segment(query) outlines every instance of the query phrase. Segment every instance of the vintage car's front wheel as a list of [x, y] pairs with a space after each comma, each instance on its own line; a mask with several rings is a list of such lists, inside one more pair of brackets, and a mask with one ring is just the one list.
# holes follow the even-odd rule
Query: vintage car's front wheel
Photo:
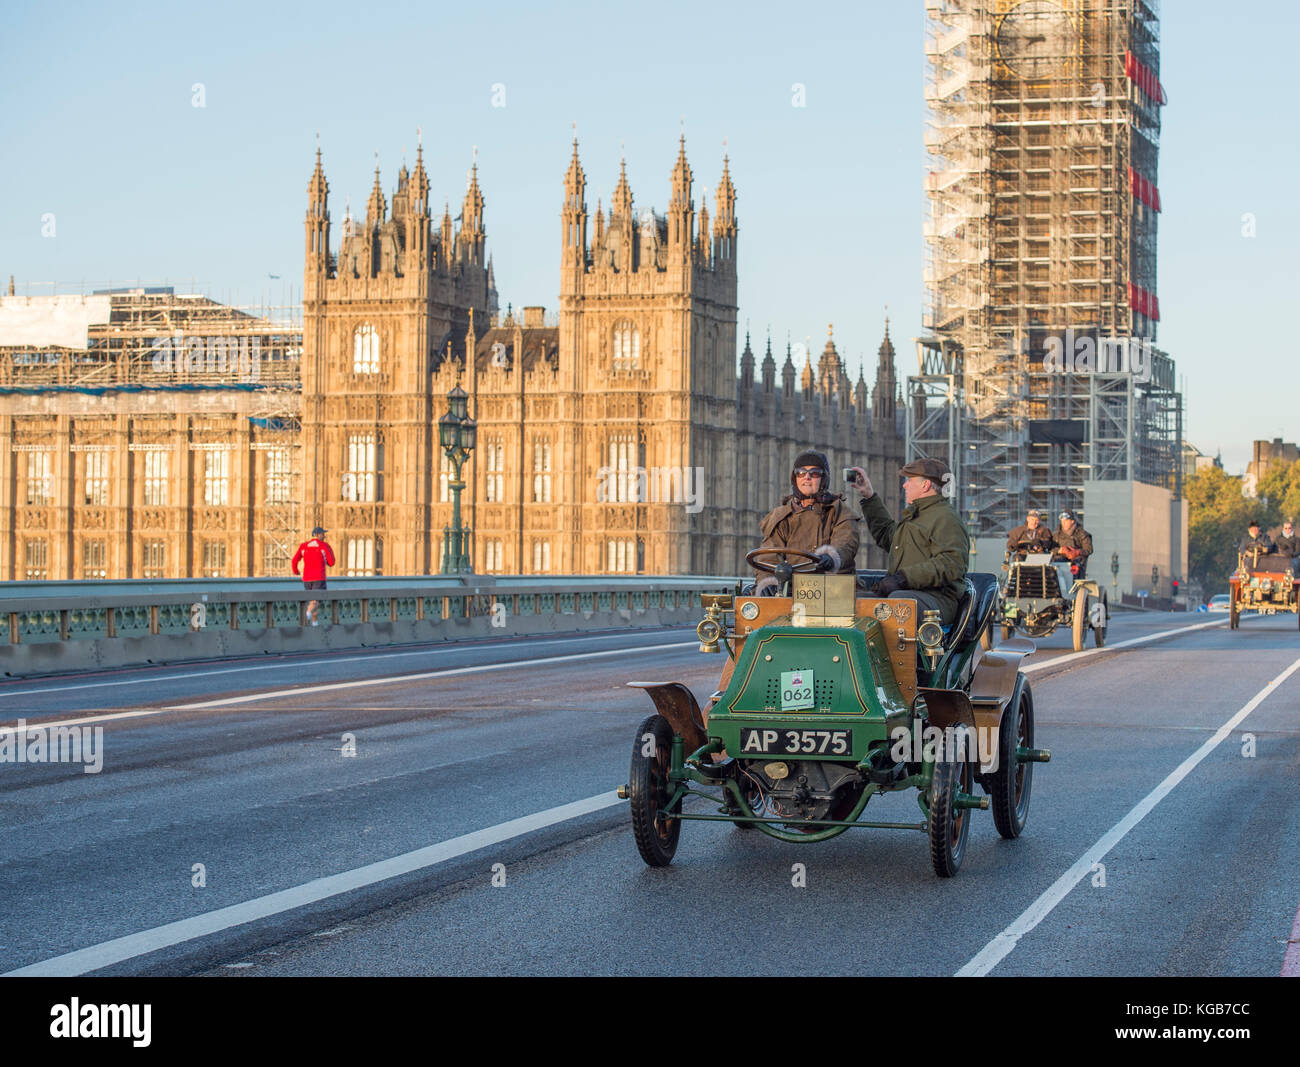
[[959, 871], [964, 856], [971, 820], [970, 809], [957, 808], [956, 804], [958, 792], [972, 793], [974, 789], [974, 761], [970, 758], [972, 746], [965, 745], [964, 730], [958, 728], [954, 746], [946, 754], [956, 758], [936, 761], [929, 799], [929, 831], [931, 860], [936, 874], [941, 877], [952, 877]]
[[[629, 796], [635, 841], [640, 855], [647, 864], [654, 867], [664, 867], [670, 864], [676, 851], [681, 828], [681, 820], [658, 814], [667, 807], [671, 793], [668, 775], [671, 764], [672, 727], [661, 715], [650, 715], [636, 730], [629, 773]], [[680, 812], [680, 800], [674, 810]]]
[[1073, 650], [1077, 652], [1083, 650], [1088, 626], [1088, 613], [1087, 590], [1080, 587], [1075, 594], [1072, 612], [1072, 628]]
[[998, 749], [998, 770], [988, 779], [992, 813], [998, 833], [1005, 839], [1014, 839], [1021, 835], [1027, 822], [1031, 790], [1033, 762], [1019, 762], [1016, 757], [1018, 748], [1032, 748], [1034, 743], [1033, 699], [1029, 681], [1022, 675], [1013, 700], [1004, 711], [1000, 723]]

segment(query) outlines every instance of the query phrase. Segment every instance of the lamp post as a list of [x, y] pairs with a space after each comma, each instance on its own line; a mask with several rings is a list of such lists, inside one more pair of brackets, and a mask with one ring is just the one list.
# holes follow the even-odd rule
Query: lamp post
[[461, 526], [460, 495], [466, 484], [462, 480], [462, 468], [476, 444], [476, 422], [468, 415], [467, 406], [468, 394], [457, 384], [448, 395], [449, 410], [439, 420], [439, 443], [455, 471], [454, 480], [448, 484], [453, 496], [453, 514], [451, 527], [444, 527], [444, 547], [441, 574], [472, 573], [469, 546], [471, 531]]
[[1159, 576], [1158, 565], [1153, 564], [1151, 576], [1152, 582], [1152, 597], [1157, 595]]
[[1112, 584], [1113, 592], [1117, 587], [1117, 577], [1119, 569], [1119, 558], [1117, 552], [1113, 552], [1111, 560]]

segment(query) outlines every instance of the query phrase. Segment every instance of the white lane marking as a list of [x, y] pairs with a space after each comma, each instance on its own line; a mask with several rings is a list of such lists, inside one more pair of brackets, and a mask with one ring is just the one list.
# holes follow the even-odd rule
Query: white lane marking
[[381, 685], [387, 685], [426, 679], [492, 671], [627, 654], [642, 651], [655, 651], [696, 646], [697, 640], [677, 643], [547, 657], [507, 663], [455, 668], [370, 679], [364, 679], [270, 691], [242, 696], [175, 705], [160, 710], [171, 711], [199, 709], [254, 702], [268, 699]]
[[1219, 728], [1217, 732], [1181, 764], [1101, 838], [1022, 913], [956, 973], [955, 977], [978, 977], [986, 975], [1015, 948], [1020, 938], [1036, 927], [1093, 868], [1096, 864], [1201, 762], [1257, 707], [1289, 677], [1300, 668], [1298, 658]]
[[[170, 712], [200, 709], [254, 702], [259, 700], [367, 686], [374, 686], [462, 674], [531, 667], [535, 665], [652, 651], [658, 651], [696, 646], [698, 641], [672, 643], [626, 648], [459, 668], [451, 668], [414, 674], [384, 677], [270, 691], [250, 695], [133, 711], [112, 713], [56, 721], [36, 720], [27, 723], [28, 729], [81, 725], [123, 718], [158, 715]], [[0, 727], [0, 736], [17, 730], [16, 723]]]
[[7, 972], [4, 976], [77, 976], [168, 947], [288, 911], [402, 875], [424, 869], [471, 852], [622, 803], [613, 791], [535, 813], [355, 869], [213, 911], [81, 949]]
[[[137, 678], [20, 690], [0, 689], [0, 697], [32, 695], [100, 688], [136, 685], [238, 673], [273, 670], [294, 670], [306, 667], [357, 662], [372, 662], [378, 660], [444, 653], [468, 646], [452, 643], [408, 651], [394, 652], [376, 652], [370, 655], [308, 659], [293, 659], [270, 664], [248, 665], [237, 667], [162, 676], [146, 675]], [[530, 647], [565, 643], [566, 638], [558, 637], [549, 639], [527, 638], [491, 644], [490, 648], [497, 649], [526, 645]], [[589, 638], [601, 638], [600, 633], [578, 635]], [[604, 639], [621, 639], [626, 634], [615, 634]]]
[[1224, 619], [1189, 626], [1175, 628], [1112, 644], [1099, 648], [1086, 649], [1076, 652], [1072, 652], [1047, 660], [1042, 660], [1020, 668], [1024, 673], [1028, 673], [1114, 650], [1138, 645], [1178, 634], [1224, 625]]

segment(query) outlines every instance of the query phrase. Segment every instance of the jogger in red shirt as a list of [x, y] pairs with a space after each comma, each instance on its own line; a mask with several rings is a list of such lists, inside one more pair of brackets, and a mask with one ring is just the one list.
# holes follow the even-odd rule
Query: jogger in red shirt
[[[336, 564], [333, 550], [324, 539], [325, 529], [318, 526], [312, 530], [312, 538], [299, 546], [292, 560], [292, 569], [294, 576], [299, 575], [299, 567], [301, 562], [304, 588], [310, 590], [326, 588], [326, 569]], [[306, 615], [313, 627], [319, 624], [316, 615], [319, 603], [316, 599], [307, 604]]]

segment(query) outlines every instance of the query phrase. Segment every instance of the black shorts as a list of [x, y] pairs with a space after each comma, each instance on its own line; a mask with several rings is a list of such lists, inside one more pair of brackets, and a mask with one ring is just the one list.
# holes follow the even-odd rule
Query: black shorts
[[323, 580], [309, 581], [304, 581], [304, 588], [308, 590], [321, 589], [326, 589], [326, 581], [322, 579]]

